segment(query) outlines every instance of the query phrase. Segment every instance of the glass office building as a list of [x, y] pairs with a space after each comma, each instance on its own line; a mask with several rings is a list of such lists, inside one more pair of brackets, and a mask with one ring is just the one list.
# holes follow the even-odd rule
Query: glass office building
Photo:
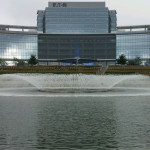
[[137, 57], [139, 57], [143, 60], [145, 60], [150, 59], [150, 32], [148, 31], [144, 31], [146, 32], [132, 32], [124, 33], [126, 32], [121, 33], [117, 33], [116, 38], [117, 38], [116, 42], [117, 40], [116, 46], [117, 44], [116, 48], [117, 58], [122, 54], [124, 54], [127, 58], [128, 59], [133, 59]]
[[[0, 25], [0, 58], [6, 60], [12, 61], [14, 57], [19, 59], [26, 60], [32, 55], [36, 55], [39, 60], [52, 61], [52, 60], [59, 61], [63, 59], [71, 59], [76, 58], [92, 60], [99, 61], [111, 61], [115, 62], [118, 57], [122, 54], [126, 55], [127, 59], [133, 59], [139, 57], [144, 61], [150, 59], [150, 25], [134, 26], [125, 26], [117, 27], [117, 19], [115, 10], [110, 10], [105, 6], [105, 2], [99, 2], [95, 0], [88, 1], [88, 2], [81, 0], [81, 2], [70, 1], [64, 2], [66, 1], [57, 2], [53, 0], [49, 2], [49, 6], [44, 10], [39, 10], [37, 14], [37, 27], [20, 26], [4, 25]], [[143, 31], [138, 31], [141, 27]], [[15, 30], [10, 30], [11, 27]], [[134, 28], [137, 31], [133, 31]]]
[[38, 58], [41, 59], [58, 59], [56, 60], [62, 59], [75, 58], [92, 59], [96, 59], [94, 60], [100, 59], [104, 59], [108, 60], [109, 59], [114, 59], [115, 61], [116, 55], [116, 36], [115, 34], [111, 34], [91, 35], [93, 34], [87, 35], [82, 34], [78, 35], [70, 35], [72, 34], [66, 35], [60, 35], [54, 34], [56, 35], [44, 34], [39, 34], [38, 37]]
[[36, 13], [38, 14], [37, 21], [38, 24], [37, 29], [39, 32], [43, 32], [44, 30], [44, 11], [40, 10]]
[[109, 11], [109, 9], [105, 6], [105, 2], [97, 2], [93, 1], [89, 2], [74, 2], [76, 1], [70, 2], [58, 2], [53, 1], [49, 2], [49, 7], [48, 7], [43, 11], [38, 11], [38, 15], [37, 20], [38, 31], [41, 32], [43, 28], [43, 33], [52, 34], [104, 34], [109, 33], [116, 30], [116, 25], [117, 27], [116, 20], [116, 11]]
[[111, 10], [110, 13], [110, 31], [111, 33], [116, 32], [117, 22], [117, 18], [116, 14], [117, 14], [116, 10]]
[[32, 55], [36, 55], [37, 57], [37, 37], [38, 39], [37, 34], [28, 33], [18, 32], [4, 31], [0, 31], [0, 58], [3, 59], [13, 59], [14, 57], [20, 59], [30, 59], [28, 58]]

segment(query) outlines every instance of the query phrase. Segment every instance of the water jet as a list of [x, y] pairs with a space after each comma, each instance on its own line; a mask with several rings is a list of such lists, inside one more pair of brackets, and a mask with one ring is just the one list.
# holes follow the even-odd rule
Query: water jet
[[68, 75], [62, 74], [64, 75], [52, 74], [13, 74], [9, 75], [1, 75], [0, 78], [0, 94], [4, 93], [5, 90], [6, 95], [16, 95], [25, 93], [28, 95], [36, 96], [39, 95], [46, 96], [50, 96], [53, 94], [54, 96], [67, 95], [72, 94], [75, 96], [96, 96], [94, 95], [101, 96], [122, 96], [129, 95], [133, 96], [138, 94], [141, 95], [146, 94], [144, 95], [149, 95], [150, 91], [150, 78], [149, 76], [137, 75], [89, 75], [81, 74], [71, 75], [73, 74]]

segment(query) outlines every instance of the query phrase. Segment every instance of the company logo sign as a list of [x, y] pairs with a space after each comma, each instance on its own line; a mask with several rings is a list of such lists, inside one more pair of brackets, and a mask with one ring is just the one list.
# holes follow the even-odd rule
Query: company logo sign
[[53, 3], [53, 7], [67, 7], [67, 3]]

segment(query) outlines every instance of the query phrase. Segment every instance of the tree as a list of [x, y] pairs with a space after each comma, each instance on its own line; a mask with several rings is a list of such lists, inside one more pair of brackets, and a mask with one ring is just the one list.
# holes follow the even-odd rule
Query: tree
[[141, 58], [140, 57], [136, 57], [136, 58], [128, 61], [128, 65], [141, 65], [142, 63]]
[[0, 61], [0, 65], [2, 65], [3, 60], [1, 58]]
[[22, 60], [20, 60], [14, 57], [13, 62], [14, 65], [17, 66], [25, 66], [26, 63]]
[[18, 59], [14, 57], [13, 62], [14, 65], [17, 66], [19, 61]]
[[125, 65], [127, 61], [126, 57], [123, 53], [122, 56], [121, 54], [117, 60], [117, 63], [123, 65]]
[[25, 61], [19, 60], [17, 66], [25, 66], [27, 63]]
[[148, 65], [149, 67], [150, 63], [150, 59], [148, 59], [145, 64], [146, 65]]
[[7, 66], [9, 64], [4, 60], [0, 59], [0, 66]]
[[36, 65], [38, 62], [38, 61], [35, 55], [31, 55], [30, 59], [28, 60], [28, 64], [32, 66]]
[[134, 64], [137, 65], [141, 65], [142, 63], [141, 58], [140, 57], [136, 57], [134, 60]]
[[4, 59], [2, 64], [3, 66], [7, 66], [8, 64]]

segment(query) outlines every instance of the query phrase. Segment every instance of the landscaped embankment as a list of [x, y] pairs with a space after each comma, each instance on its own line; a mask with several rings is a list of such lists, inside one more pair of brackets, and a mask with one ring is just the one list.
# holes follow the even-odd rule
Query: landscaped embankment
[[95, 74], [100, 70], [102, 66], [5, 66], [1, 66], [0, 69], [0, 74], [4, 74], [21, 73], [47, 73], [64, 74], [76, 74], [80, 73], [87, 74]]
[[109, 66], [106, 72], [104, 73], [107, 74], [122, 75], [137, 74], [150, 75], [150, 66]]

